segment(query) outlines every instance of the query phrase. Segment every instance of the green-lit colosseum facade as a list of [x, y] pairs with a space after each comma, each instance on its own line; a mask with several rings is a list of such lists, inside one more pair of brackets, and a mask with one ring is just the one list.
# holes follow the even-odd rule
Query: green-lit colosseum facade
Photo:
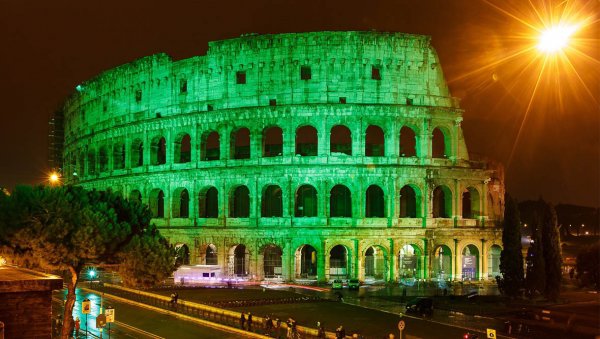
[[181, 260], [192, 265], [216, 265], [222, 277], [324, 282], [339, 278], [390, 282], [415, 279], [489, 279], [498, 274], [504, 190], [502, 170], [488, 163], [470, 159], [461, 128], [462, 114], [457, 98], [451, 97], [436, 53], [428, 36], [395, 33], [365, 32], [316, 32], [308, 33], [244, 36], [229, 40], [210, 42], [207, 54], [177, 61], [164, 54], [152, 55], [105, 72], [79, 85], [64, 106], [65, 136], [63, 173], [67, 182], [95, 189], [110, 189], [148, 204], [162, 233], [179, 248]]

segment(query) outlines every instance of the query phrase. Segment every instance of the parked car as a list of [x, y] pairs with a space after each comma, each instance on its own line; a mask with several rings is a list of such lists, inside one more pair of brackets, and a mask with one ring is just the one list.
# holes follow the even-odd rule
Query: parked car
[[341, 289], [343, 288], [343, 284], [342, 280], [338, 279], [335, 279], [332, 284], [332, 289]]
[[352, 290], [358, 290], [360, 286], [360, 281], [357, 279], [350, 279], [348, 282], [348, 288]]
[[421, 315], [425, 316], [426, 315], [432, 315], [433, 311], [433, 299], [423, 297], [419, 297], [407, 303], [406, 308], [407, 313], [412, 313]]

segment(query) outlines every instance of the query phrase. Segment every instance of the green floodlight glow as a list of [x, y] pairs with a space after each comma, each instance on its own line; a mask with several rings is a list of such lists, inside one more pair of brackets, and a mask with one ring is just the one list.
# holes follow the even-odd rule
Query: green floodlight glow
[[80, 84], [76, 86], [76, 90], [79, 92], [83, 91], [83, 86]]

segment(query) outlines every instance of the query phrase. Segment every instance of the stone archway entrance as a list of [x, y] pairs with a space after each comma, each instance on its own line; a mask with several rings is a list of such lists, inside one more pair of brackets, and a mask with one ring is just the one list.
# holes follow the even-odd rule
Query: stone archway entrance
[[228, 271], [230, 276], [240, 277], [244, 277], [248, 276], [249, 272], [249, 259], [250, 255], [245, 245], [240, 244], [230, 248], [229, 252]]
[[371, 246], [365, 251], [364, 262], [364, 268], [365, 280], [385, 280], [388, 274], [388, 259], [384, 249], [378, 246]]
[[344, 245], [336, 245], [330, 250], [329, 257], [329, 273], [330, 279], [344, 279], [348, 277], [350, 272], [350, 267], [349, 252]]
[[264, 278], [280, 278], [282, 275], [282, 249], [278, 246], [271, 244], [264, 247], [263, 253], [263, 270]]
[[296, 250], [295, 257], [295, 268], [296, 278], [305, 279], [310, 279], [312, 280], [317, 278], [317, 251], [313, 246], [309, 245], [302, 245]]

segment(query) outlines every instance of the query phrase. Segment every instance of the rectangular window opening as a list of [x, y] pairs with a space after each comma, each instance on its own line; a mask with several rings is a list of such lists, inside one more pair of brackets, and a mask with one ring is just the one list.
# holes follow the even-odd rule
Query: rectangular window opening
[[301, 66], [301, 72], [300, 77], [301, 75], [301, 80], [310, 80], [312, 77], [311, 71], [311, 67], [309, 66]]
[[136, 90], [135, 95], [135, 99], [137, 103], [141, 102], [142, 98], [142, 91], [140, 90]]
[[246, 84], [246, 72], [244, 71], [240, 71], [236, 72], [236, 84]]
[[211, 104], [207, 104], [207, 111], [213, 111], [214, 109], [213, 105]]
[[276, 106], [277, 104], [277, 100], [275, 99], [269, 99], [269, 105], [272, 106]]
[[381, 80], [381, 70], [379, 66], [372, 66], [372, 69], [371, 76], [373, 80]]
[[346, 104], [346, 97], [339, 97], [339, 103], [342, 104]]
[[188, 84], [186, 79], [182, 79], [181, 81], [180, 79], [180, 93], [187, 93], [188, 89]]

